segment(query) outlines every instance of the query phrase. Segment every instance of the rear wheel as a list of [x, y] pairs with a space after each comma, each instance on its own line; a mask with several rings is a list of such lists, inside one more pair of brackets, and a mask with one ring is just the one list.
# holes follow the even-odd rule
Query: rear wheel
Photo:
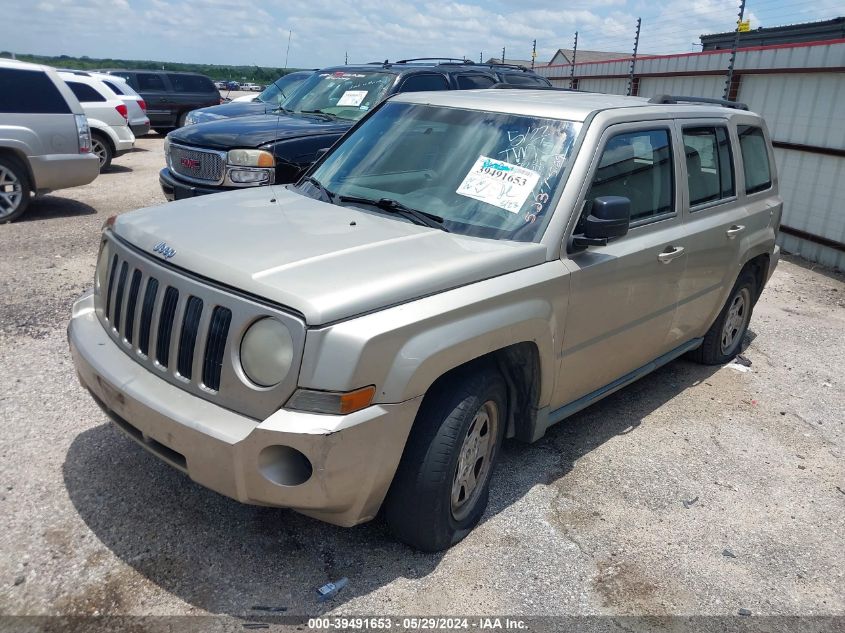
[[10, 222], [18, 218], [27, 210], [31, 197], [31, 187], [27, 171], [23, 165], [17, 160], [8, 156], [0, 156], [0, 223]]
[[506, 416], [506, 388], [502, 376], [494, 367], [484, 365], [465, 370], [439, 385], [426, 396], [416, 420], [385, 504], [385, 518], [395, 537], [413, 547], [427, 551], [442, 550], [463, 539], [482, 517], [488, 501], [489, 485], [503, 435]]
[[692, 360], [705, 364], [723, 364], [734, 358], [741, 350], [742, 341], [748, 328], [757, 294], [757, 283], [753, 272], [745, 268], [738, 278], [721, 312], [706, 334], [702, 345], [688, 355]]
[[93, 154], [97, 156], [100, 164], [99, 170], [101, 173], [107, 171], [110, 167], [114, 154], [111, 144], [107, 138], [100, 133], [92, 133], [92, 145], [91, 150]]

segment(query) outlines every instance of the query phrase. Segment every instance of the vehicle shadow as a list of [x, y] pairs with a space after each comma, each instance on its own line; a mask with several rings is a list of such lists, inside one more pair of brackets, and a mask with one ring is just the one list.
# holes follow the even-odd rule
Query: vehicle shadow
[[74, 199], [61, 197], [52, 195], [44, 195], [34, 199], [27, 210], [16, 222], [22, 223], [22, 222], [96, 214], [97, 210], [85, 203]]
[[[78, 435], [70, 446], [63, 467], [64, 480], [73, 505], [92, 532], [114, 555], [152, 582], [191, 605], [205, 611], [251, 619], [266, 617], [268, 611], [252, 610], [256, 606], [288, 608], [284, 615], [317, 616], [351, 599], [373, 592], [398, 579], [423, 577], [433, 571], [446, 553], [429, 554], [417, 552], [394, 541], [381, 520], [348, 529], [336, 527], [284, 510], [243, 505], [202, 488], [125, 438], [110, 424], [102, 424]], [[491, 490], [490, 502], [484, 521], [507, 509], [537, 485], [563, 485], [578, 459], [613, 438], [626, 435], [638, 427], [644, 418], [683, 390], [707, 380], [720, 367], [706, 367], [680, 359], [550, 429], [542, 440], [530, 446], [509, 440], [504, 446]], [[350, 581], [333, 601], [319, 603], [314, 588], [346, 576]], [[84, 603], [108, 613], [118, 601], [100, 606], [85, 596]], [[134, 589], [126, 582], [124, 606], [133, 604]], [[456, 547], [472, 546], [473, 535]]]
[[112, 163], [107, 171], [101, 173], [99, 177], [108, 176], [112, 174], [125, 173], [130, 173], [134, 171], [131, 167], [126, 166]]

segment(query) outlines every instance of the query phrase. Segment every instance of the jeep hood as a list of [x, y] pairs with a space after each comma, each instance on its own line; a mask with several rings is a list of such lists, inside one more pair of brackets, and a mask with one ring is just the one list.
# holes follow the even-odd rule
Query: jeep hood
[[120, 216], [113, 227], [116, 234], [153, 258], [163, 259], [152, 250], [161, 241], [175, 251], [168, 264], [301, 312], [309, 326], [324, 324], [543, 263], [547, 251], [541, 244], [500, 241], [463, 236], [409, 223], [400, 217], [324, 203], [279, 186], [209, 195], [136, 211]]
[[168, 136], [171, 141], [200, 147], [226, 150], [239, 147], [248, 148], [258, 147], [274, 141], [311, 136], [331, 134], [341, 134], [350, 128], [353, 122], [349, 121], [330, 121], [318, 116], [304, 115], [289, 115], [261, 114], [252, 116], [241, 116], [199, 123], [183, 127], [173, 131]]

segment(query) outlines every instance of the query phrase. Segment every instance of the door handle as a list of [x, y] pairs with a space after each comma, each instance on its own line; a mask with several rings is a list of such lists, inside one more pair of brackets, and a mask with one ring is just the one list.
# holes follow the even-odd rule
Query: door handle
[[729, 239], [733, 239], [745, 230], [745, 226], [741, 225], [732, 225], [726, 232], [726, 234]]
[[661, 263], [665, 264], [669, 263], [676, 258], [680, 257], [684, 252], [684, 247], [669, 246], [662, 252], [658, 254], [658, 259]]

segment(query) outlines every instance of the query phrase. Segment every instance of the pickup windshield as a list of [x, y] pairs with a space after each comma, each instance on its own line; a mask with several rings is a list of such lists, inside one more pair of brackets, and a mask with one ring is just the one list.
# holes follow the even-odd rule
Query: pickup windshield
[[295, 91], [310, 74], [303, 72], [301, 73], [291, 73], [280, 78], [266, 87], [257, 97], [258, 100], [267, 104], [278, 106], [282, 104], [287, 98], [292, 96]]
[[311, 175], [331, 194], [334, 203], [342, 203], [341, 197], [365, 198], [372, 200], [389, 199], [421, 212], [442, 218], [444, 227], [451, 232], [488, 238], [527, 241], [539, 239], [546, 224], [581, 124], [577, 122], [520, 115], [401, 103], [387, 103], [347, 137]]
[[316, 72], [302, 84], [297, 89], [283, 105], [286, 110], [298, 113], [312, 113], [326, 115], [333, 118], [356, 121], [379, 102], [395, 79], [395, 73], [357, 71]]

